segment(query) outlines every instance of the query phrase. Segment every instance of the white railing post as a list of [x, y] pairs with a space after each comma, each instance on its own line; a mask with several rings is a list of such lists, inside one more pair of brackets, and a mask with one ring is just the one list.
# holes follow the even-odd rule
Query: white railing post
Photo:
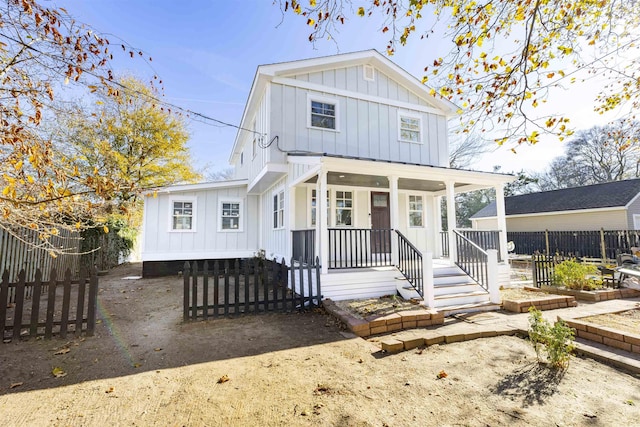
[[491, 303], [496, 304], [500, 304], [501, 299], [498, 281], [498, 251], [494, 249], [487, 250], [488, 260], [487, 271], [488, 287], [490, 298]]
[[424, 297], [424, 304], [428, 307], [432, 309], [434, 308], [434, 288], [433, 265], [433, 255], [430, 251], [422, 254], [423, 266], [423, 271]]

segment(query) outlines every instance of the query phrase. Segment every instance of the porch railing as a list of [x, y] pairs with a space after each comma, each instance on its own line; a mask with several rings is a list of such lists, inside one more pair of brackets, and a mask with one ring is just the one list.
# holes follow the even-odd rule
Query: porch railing
[[441, 245], [442, 251], [442, 256], [445, 257], [449, 257], [449, 243], [448, 232], [446, 231], [441, 231], [440, 234]]
[[488, 265], [489, 261], [489, 257], [486, 251], [462, 234], [457, 230], [453, 230], [456, 239], [457, 255], [456, 265], [460, 268], [484, 289], [489, 293], [489, 270]]
[[292, 245], [293, 259], [298, 260], [302, 260], [303, 263], [309, 264], [313, 264], [316, 257], [315, 250], [315, 229], [307, 229], [305, 230], [292, 230]]
[[502, 262], [500, 251], [500, 231], [492, 230], [457, 229], [457, 231], [462, 235], [485, 251], [492, 249], [498, 250], [498, 262]]
[[363, 268], [377, 266], [392, 266], [391, 247], [391, 234], [393, 230], [389, 229], [334, 228], [329, 228], [329, 258], [328, 269], [355, 268]]
[[422, 253], [400, 232], [396, 230], [398, 237], [398, 270], [403, 274], [406, 279], [422, 297], [424, 297], [423, 276], [424, 269]]

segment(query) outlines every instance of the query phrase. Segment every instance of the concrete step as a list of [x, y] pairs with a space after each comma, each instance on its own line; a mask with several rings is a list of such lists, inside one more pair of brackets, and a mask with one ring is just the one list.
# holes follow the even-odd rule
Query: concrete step
[[477, 312], [494, 311], [500, 310], [501, 306], [500, 304], [494, 304], [490, 302], [484, 302], [482, 303], [477, 303], [465, 304], [446, 306], [440, 307], [439, 311], [443, 312], [445, 317], [451, 316], [456, 314]]

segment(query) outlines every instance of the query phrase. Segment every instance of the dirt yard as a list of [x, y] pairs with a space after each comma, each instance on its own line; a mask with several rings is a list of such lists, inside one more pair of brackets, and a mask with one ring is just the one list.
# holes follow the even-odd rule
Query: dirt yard
[[[96, 336], [80, 340], [38, 340], [0, 345], [0, 418], [3, 426], [102, 426], [106, 425], [237, 426], [316, 426], [531, 425], [588, 426], [638, 425], [640, 398], [640, 379], [588, 359], [572, 358], [569, 369], [563, 375], [539, 366], [527, 341], [514, 337], [499, 337], [438, 346], [387, 356], [378, 353], [375, 343], [348, 335], [330, 318], [321, 313], [259, 315], [182, 325], [181, 320], [182, 285], [178, 278], [143, 280], [122, 279], [140, 274], [140, 265], [120, 267], [101, 279], [99, 298], [99, 322]], [[441, 370], [448, 376], [436, 379]]]

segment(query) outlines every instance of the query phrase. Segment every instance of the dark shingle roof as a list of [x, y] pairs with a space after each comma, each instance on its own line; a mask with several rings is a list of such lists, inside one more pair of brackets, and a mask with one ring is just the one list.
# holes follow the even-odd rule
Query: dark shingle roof
[[[591, 209], [614, 207], [623, 207], [633, 199], [640, 191], [640, 179], [627, 180], [556, 190], [513, 196], [505, 198], [505, 206], [506, 216], [510, 215]], [[476, 213], [471, 219], [497, 216], [495, 201]]]

